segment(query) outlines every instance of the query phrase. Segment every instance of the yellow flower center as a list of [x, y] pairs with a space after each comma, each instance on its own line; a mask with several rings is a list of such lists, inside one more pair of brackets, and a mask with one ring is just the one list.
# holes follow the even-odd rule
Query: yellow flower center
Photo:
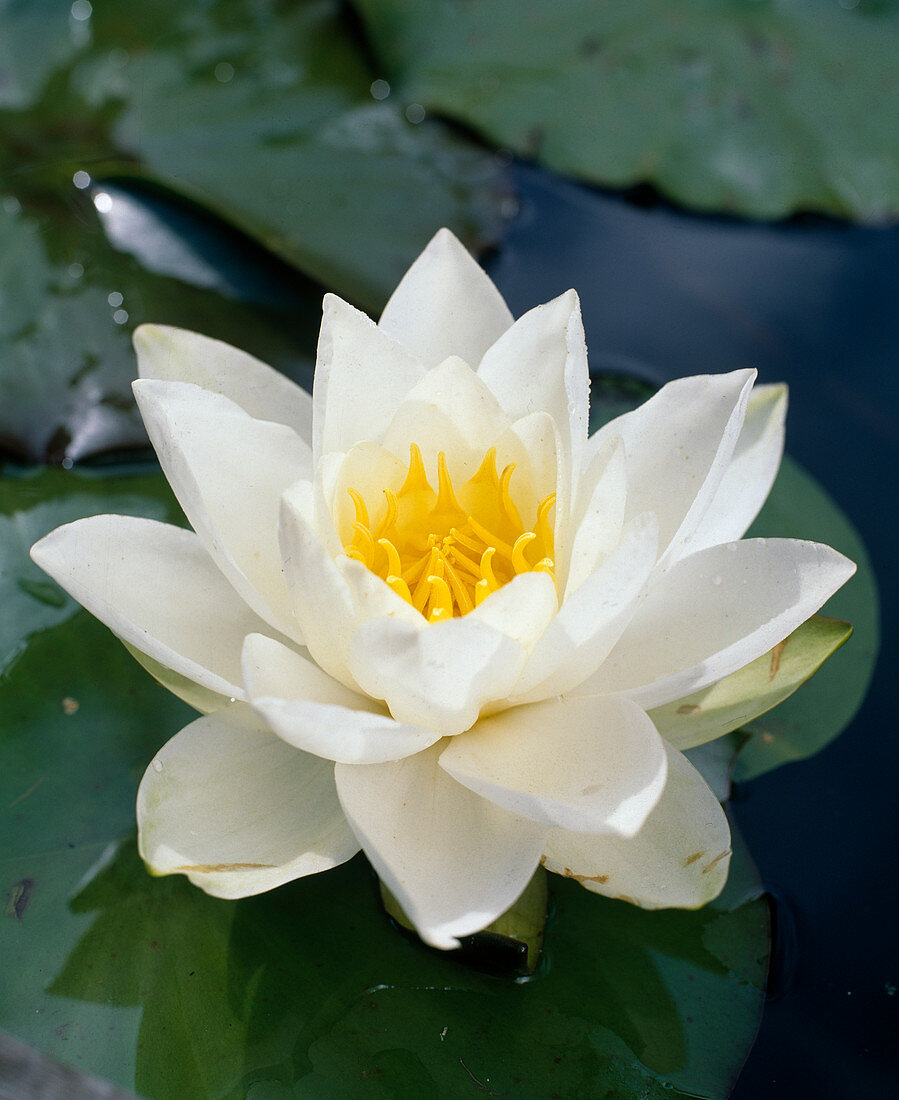
[[385, 488], [386, 509], [377, 524], [371, 522], [365, 500], [355, 488], [347, 489], [356, 510], [352, 538], [344, 544], [346, 555], [361, 562], [432, 622], [466, 614], [519, 573], [534, 571], [548, 573], [554, 579], [553, 529], [548, 517], [556, 500], [553, 492], [540, 501], [533, 526], [527, 529], [509, 492], [514, 462], [497, 474], [495, 448], [488, 449], [476, 473], [457, 492], [452, 485], [444, 451], [438, 454], [438, 490], [430, 486], [419, 447], [412, 443], [407, 477], [397, 493]]

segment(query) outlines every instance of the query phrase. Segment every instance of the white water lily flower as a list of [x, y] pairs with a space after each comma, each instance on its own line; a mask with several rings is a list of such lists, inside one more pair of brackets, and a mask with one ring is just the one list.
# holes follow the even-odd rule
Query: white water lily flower
[[141, 379], [134, 388], [151, 441], [194, 531], [134, 518], [99, 515], [56, 530], [34, 547], [34, 560], [114, 631], [161, 681], [206, 713], [166, 743], [147, 771], [137, 798], [141, 853], [156, 873], [181, 872], [214, 896], [242, 897], [341, 863], [362, 849], [426, 941], [443, 949], [487, 925], [514, 903], [540, 862], [595, 891], [650, 907], [698, 907], [722, 890], [729, 860], [729, 828], [719, 803], [680, 750], [693, 745], [688, 732], [667, 743], [646, 712], [725, 677], [766, 652], [817, 610], [855, 568], [827, 546], [792, 540], [740, 540], [768, 493], [782, 455], [784, 388], [753, 388], [752, 370], [682, 379], [587, 439], [589, 374], [578, 300], [573, 290], [514, 321], [494, 285], [450, 233], [441, 230], [405, 276], [376, 324], [335, 296], [326, 296], [313, 398], [249, 355], [201, 336], [153, 325], [136, 333]]

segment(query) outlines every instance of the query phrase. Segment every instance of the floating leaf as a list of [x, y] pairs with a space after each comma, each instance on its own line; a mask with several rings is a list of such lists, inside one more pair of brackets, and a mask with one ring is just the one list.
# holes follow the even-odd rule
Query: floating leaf
[[449, 4], [439, 0], [355, 0], [375, 47], [400, 95], [476, 129], [489, 140], [566, 174], [617, 187], [648, 181], [688, 207], [770, 218], [810, 209], [876, 222], [899, 215], [899, 130], [871, 108], [896, 93], [899, 19], [894, 5], [803, 0], [751, 3], [710, 0], [681, 7], [664, 0], [641, 0], [627, 4], [597, 4], [588, 0], [540, 0], [523, 7], [515, 0], [493, 0], [472, 4]]
[[[799, 537], [828, 544], [858, 563], [857, 573], [821, 610], [827, 615], [852, 623], [853, 633], [847, 644], [832, 656], [822, 670], [792, 696], [772, 710], [745, 723], [744, 729], [753, 736], [738, 758], [734, 777], [745, 780], [782, 764], [814, 755], [847, 727], [867, 694], [879, 647], [879, 603], [872, 565], [862, 540], [844, 514], [818, 484], [797, 465], [785, 457], [770, 496], [748, 534], [771, 537]], [[840, 630], [835, 626], [821, 630]]]
[[[22, 37], [21, 68], [35, 71], [33, 86], [14, 101], [22, 110], [0, 110], [0, 170], [16, 183], [18, 197], [65, 194], [76, 171], [84, 173], [81, 183], [126, 177], [163, 186], [210, 209], [324, 285], [369, 308], [379, 309], [410, 261], [439, 227], [447, 224], [474, 249], [495, 244], [506, 222], [508, 191], [501, 168], [491, 154], [434, 120], [410, 122], [396, 98], [376, 102], [370, 89], [378, 76], [357, 43], [355, 27], [336, 0], [307, 0], [289, 5], [273, 0], [235, 0], [219, 4], [173, 4], [167, 1], [134, 13], [115, 4], [95, 4], [73, 49], [37, 58], [44, 39]], [[39, 17], [48, 38], [68, 36], [73, 20], [71, 4], [44, 4]], [[115, 196], [107, 189], [99, 205], [103, 216], [116, 223]]]

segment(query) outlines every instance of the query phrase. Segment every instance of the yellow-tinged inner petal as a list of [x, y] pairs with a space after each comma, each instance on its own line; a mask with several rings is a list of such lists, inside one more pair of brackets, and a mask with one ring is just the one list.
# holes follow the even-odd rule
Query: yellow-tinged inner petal
[[[350, 539], [343, 544], [347, 556], [360, 561], [432, 622], [466, 614], [519, 573], [537, 571], [554, 576], [553, 528], [548, 517], [556, 500], [553, 492], [540, 501], [532, 528], [526, 527], [510, 492], [514, 463], [497, 472], [495, 447], [488, 450], [476, 473], [458, 491], [452, 484], [444, 451], [437, 455], [437, 490], [430, 485], [419, 446], [412, 444], [407, 476], [398, 492], [384, 489], [385, 505], [371, 508], [355, 488], [347, 489], [356, 511]], [[381, 515], [376, 524], [369, 516]]]

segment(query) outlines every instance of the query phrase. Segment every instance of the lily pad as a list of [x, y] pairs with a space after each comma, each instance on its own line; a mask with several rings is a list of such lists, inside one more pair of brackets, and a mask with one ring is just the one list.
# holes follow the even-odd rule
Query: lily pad
[[[76, 171], [82, 184], [126, 176], [160, 185], [213, 211], [321, 283], [369, 308], [379, 309], [409, 263], [441, 224], [451, 226], [473, 249], [495, 244], [507, 219], [508, 190], [501, 167], [490, 153], [437, 122], [406, 113], [356, 42], [355, 26], [336, 0], [307, 0], [287, 6], [274, 0], [231, 0], [220, 4], [153, 4], [138, 16], [116, 4], [86, 6], [77, 43], [62, 54], [42, 54], [44, 40], [22, 34], [20, 66], [35, 73], [28, 90], [13, 101], [21, 109], [0, 110], [0, 168], [16, 181], [16, 197], [65, 194]], [[49, 40], [69, 35], [74, 18], [71, 5], [46, 1], [37, 16]]]
[[[87, 195], [77, 194], [72, 204], [51, 203], [49, 219], [44, 204], [39, 215], [16, 203], [0, 209], [0, 444], [11, 455], [33, 461], [74, 462], [106, 453], [149, 448], [130, 390], [137, 366], [130, 338], [135, 325], [148, 320], [200, 329], [265, 358], [302, 383], [311, 385], [311, 354], [320, 317], [320, 292], [282, 278], [279, 297], [267, 306], [218, 293], [234, 268], [241, 242], [222, 230], [216, 260], [218, 283], [208, 288], [187, 285], [182, 278], [199, 259], [190, 249], [192, 229], [200, 220], [180, 214], [180, 255], [159, 275], [108, 244]], [[145, 221], [153, 214], [157, 228], [173, 210], [132, 191], [127, 195], [133, 222], [140, 211]], [[261, 257], [254, 256], [255, 281], [269, 273]], [[245, 273], [241, 285], [253, 289], [253, 278]]]
[[378, 55], [402, 96], [473, 128], [489, 140], [580, 179], [620, 187], [647, 181], [686, 206], [771, 219], [810, 209], [876, 223], [899, 215], [899, 129], [871, 107], [896, 94], [899, 21], [895, 5], [808, 0], [744, 3], [709, 0], [684, 6], [653, 0], [614, 5], [581, 0], [536, 0], [523, 9], [515, 0], [450, 5], [440, 0], [355, 0]]
[[799, 537], [829, 544], [857, 563], [857, 574], [827, 602], [822, 612], [829, 616], [852, 623], [853, 635], [827, 662], [822, 671], [776, 708], [746, 723], [743, 729], [753, 735], [738, 757], [735, 773], [737, 779], [750, 779], [782, 764], [808, 757], [821, 750], [849, 724], [866, 696], [880, 646], [879, 601], [873, 568], [861, 537], [828, 494], [796, 464], [785, 457], [770, 496], [748, 534], [771, 537]]
[[[768, 915], [751, 865], [738, 845], [729, 886], [717, 903], [696, 912], [645, 912], [550, 875], [550, 912], [543, 961], [525, 982], [484, 973], [396, 931], [380, 904], [375, 877], [360, 856], [345, 866], [236, 903], [208, 897], [179, 877], [152, 878], [137, 857], [132, 833], [136, 784], [156, 749], [192, 717], [191, 710], [153, 682], [104, 627], [69, 604], [49, 623], [44, 592], [31, 616], [19, 615], [22, 634], [16, 662], [0, 678], [0, 879], [7, 915], [0, 922], [0, 1027], [57, 1057], [155, 1100], [323, 1096], [457, 1095], [476, 1086], [516, 1096], [605, 1095], [626, 1098], [726, 1094], [752, 1042], [762, 1008]], [[20, 530], [0, 529], [12, 541], [7, 560], [19, 563], [31, 529], [85, 512], [145, 503], [146, 514], [175, 516], [162, 476], [103, 478], [53, 470], [8, 483], [7, 514], [26, 513]]]

